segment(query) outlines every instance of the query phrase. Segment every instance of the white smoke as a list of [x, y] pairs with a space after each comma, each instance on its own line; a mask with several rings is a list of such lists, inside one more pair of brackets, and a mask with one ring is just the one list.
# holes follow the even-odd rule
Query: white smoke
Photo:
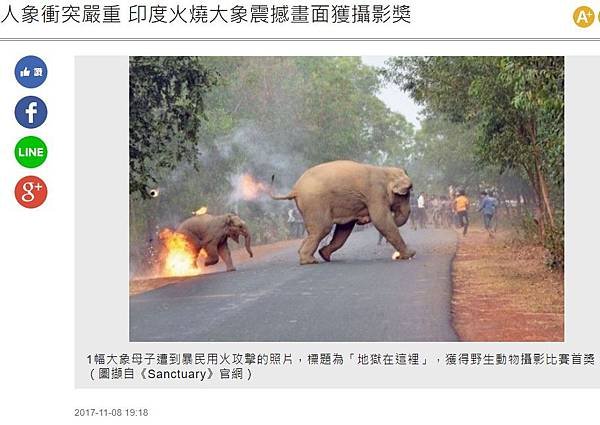
[[[220, 155], [224, 158], [229, 158], [233, 155], [239, 155], [241, 160], [237, 172], [229, 178], [232, 190], [229, 196], [230, 203], [235, 205], [240, 202], [252, 202], [263, 203], [267, 201], [272, 202], [268, 195], [272, 174], [276, 177], [275, 193], [287, 192], [302, 173], [308, 167], [305, 162], [298, 159], [300, 155], [293, 153], [283, 135], [279, 136], [267, 133], [252, 123], [246, 123], [237, 128], [228, 135], [220, 138], [215, 143]], [[258, 186], [256, 193], [249, 193], [247, 176], [251, 176], [253, 183]]]

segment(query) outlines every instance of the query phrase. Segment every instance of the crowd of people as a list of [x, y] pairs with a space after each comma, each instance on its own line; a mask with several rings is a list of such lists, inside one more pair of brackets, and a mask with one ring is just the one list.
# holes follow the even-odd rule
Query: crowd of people
[[[411, 197], [411, 208], [410, 225], [415, 231], [419, 228], [424, 229], [431, 225], [438, 229], [442, 227], [449, 228], [453, 227], [462, 228], [462, 232], [466, 237], [469, 226], [469, 211], [472, 204], [463, 189], [452, 190], [450, 195], [429, 195], [423, 192]], [[477, 212], [482, 213], [484, 225], [490, 236], [493, 237], [497, 223], [494, 219], [498, 202], [491, 191], [484, 191], [480, 194]]]

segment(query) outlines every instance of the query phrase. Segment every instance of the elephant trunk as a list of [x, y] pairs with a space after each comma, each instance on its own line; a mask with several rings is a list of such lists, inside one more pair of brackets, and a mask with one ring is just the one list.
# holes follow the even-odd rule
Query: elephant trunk
[[407, 221], [410, 215], [411, 210], [410, 209], [410, 202], [407, 196], [406, 199], [402, 199], [400, 203], [394, 210], [394, 220], [397, 227], [404, 225]]
[[405, 215], [397, 213], [394, 216], [394, 220], [397, 227], [403, 226], [407, 221], [409, 217], [410, 211], [410, 209], [408, 213], [408, 214]]
[[251, 247], [251, 236], [246, 226], [244, 228], [241, 233], [244, 237], [245, 243], [245, 248], [248, 253], [250, 257], [253, 257], [253, 253]]

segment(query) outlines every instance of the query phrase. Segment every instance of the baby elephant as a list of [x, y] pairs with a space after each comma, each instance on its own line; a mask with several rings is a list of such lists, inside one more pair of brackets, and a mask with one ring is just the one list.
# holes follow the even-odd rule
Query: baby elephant
[[196, 215], [186, 220], [180, 224], [176, 231], [187, 236], [193, 245], [198, 255], [202, 248], [206, 251], [207, 256], [204, 263], [205, 267], [218, 263], [220, 257], [225, 263], [228, 271], [235, 271], [231, 257], [231, 254], [226, 239], [231, 238], [239, 244], [239, 235], [244, 236], [245, 242], [245, 247], [250, 257], [254, 257], [251, 248], [251, 237], [245, 222], [239, 216], [230, 213], [223, 215], [214, 215], [208, 214]]

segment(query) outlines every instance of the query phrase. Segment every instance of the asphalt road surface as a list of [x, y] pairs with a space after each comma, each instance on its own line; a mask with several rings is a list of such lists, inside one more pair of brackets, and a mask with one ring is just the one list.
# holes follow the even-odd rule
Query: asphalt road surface
[[451, 282], [450, 269], [457, 238], [454, 230], [427, 229], [415, 231], [405, 227], [400, 231], [409, 245], [417, 251], [416, 258], [409, 260], [393, 261], [391, 257], [394, 251], [390, 245], [377, 246], [378, 233], [373, 228], [352, 234], [343, 248], [332, 255], [332, 262], [315, 265], [298, 266], [297, 244], [259, 259], [237, 264], [237, 272], [208, 274], [183, 282], [170, 285], [130, 298], [130, 341], [456, 341], [457, 337], [451, 325]]

